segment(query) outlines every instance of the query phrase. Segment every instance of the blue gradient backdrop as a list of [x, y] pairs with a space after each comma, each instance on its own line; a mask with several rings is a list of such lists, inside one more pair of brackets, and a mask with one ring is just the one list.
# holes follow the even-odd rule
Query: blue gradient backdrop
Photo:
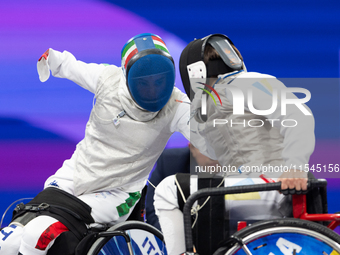
[[[61, 51], [67, 50], [73, 53], [77, 58], [86, 62], [120, 64], [120, 49], [128, 39], [137, 34], [147, 32], [158, 34], [164, 39], [177, 64], [177, 86], [182, 89], [178, 68], [178, 61], [181, 50], [193, 39], [202, 37], [212, 33], [228, 34], [243, 54], [248, 70], [271, 74], [278, 77], [293, 78], [316, 78], [312, 82], [299, 86], [309, 89], [313, 95], [309, 105], [315, 114], [317, 143], [316, 149], [310, 161], [315, 164], [340, 163], [339, 134], [339, 85], [338, 80], [323, 79], [339, 77], [340, 14], [340, 2], [327, 0], [275, 1], [264, 0], [258, 1], [248, 0], [232, 1], [174, 0], [170, 2], [146, 1], [61, 0], [57, 1], [43, 0], [17, 0], [15, 1], [0, 1], [0, 212], [4, 212], [7, 206], [16, 199], [33, 196], [43, 188], [44, 180], [61, 166], [64, 160], [71, 156], [77, 143], [83, 137], [85, 125], [92, 107], [93, 95], [69, 81], [52, 77], [45, 83], [40, 83], [36, 70], [36, 61], [46, 49], [50, 47]], [[330, 212], [338, 211], [335, 201], [339, 192], [337, 174], [333, 174], [329, 180], [329, 198]], [[187, 143], [181, 135], [177, 134], [171, 138], [167, 147], [184, 147]], [[9, 215], [5, 219], [5, 225], [10, 219]]]

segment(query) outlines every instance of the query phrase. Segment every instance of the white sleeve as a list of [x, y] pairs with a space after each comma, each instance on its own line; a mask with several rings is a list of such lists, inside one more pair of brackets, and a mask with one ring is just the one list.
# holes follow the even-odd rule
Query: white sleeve
[[[286, 115], [283, 115], [281, 111], [281, 100], [278, 100], [276, 110], [268, 114], [256, 114], [266, 117], [266, 121], [269, 121], [271, 125], [279, 129], [281, 134], [284, 138], [282, 156], [286, 166], [293, 168], [303, 168], [309, 161], [310, 156], [314, 150], [315, 144], [314, 125], [315, 127], [314, 118], [310, 110], [306, 105], [302, 104], [302, 105], [311, 115], [305, 115], [296, 105], [287, 105]], [[255, 88], [250, 84], [241, 88], [245, 96], [251, 90], [253, 94], [252, 96], [253, 100], [252, 104], [255, 109], [264, 111], [270, 109], [273, 103], [272, 96], [259, 89]], [[278, 99], [282, 90], [287, 87], [281, 82], [275, 78], [265, 79], [270, 82], [271, 87], [278, 92]], [[287, 93], [287, 98], [294, 99], [298, 98], [292, 93]], [[245, 102], [245, 109], [249, 110], [248, 103], [246, 103], [249, 100], [244, 100]]]
[[190, 122], [190, 142], [204, 155], [210, 158], [210, 159], [217, 160], [217, 157], [214, 150], [208, 141], [202, 134], [204, 131], [205, 127], [205, 123], [198, 123], [193, 117]]
[[190, 104], [189, 104], [185, 102], [190, 102], [189, 98], [183, 93], [182, 92], [182, 97], [178, 99], [186, 103], [182, 103], [178, 102], [179, 106], [177, 108], [176, 112], [172, 121], [171, 122], [170, 127], [170, 131], [173, 132], [179, 132], [183, 134], [185, 138], [189, 141], [190, 139], [190, 128], [189, 124], [190, 112]]
[[51, 71], [53, 76], [61, 78], [65, 78], [70, 80], [93, 93], [95, 93], [98, 80], [101, 73], [105, 67], [105, 65], [92, 63], [88, 64], [78, 60], [68, 51], [61, 52], [50, 49], [48, 59], [48, 65]]
[[[170, 132], [181, 132], [187, 140], [191, 143], [203, 154], [208, 157], [212, 159], [216, 159], [215, 153], [211, 147], [207, 144], [205, 140], [200, 134], [199, 125], [195, 120], [190, 120], [190, 112], [191, 110], [190, 104], [184, 103], [179, 103], [180, 105], [178, 107], [173, 120], [170, 125]], [[190, 102], [189, 98], [183, 93], [180, 100], [184, 102]]]

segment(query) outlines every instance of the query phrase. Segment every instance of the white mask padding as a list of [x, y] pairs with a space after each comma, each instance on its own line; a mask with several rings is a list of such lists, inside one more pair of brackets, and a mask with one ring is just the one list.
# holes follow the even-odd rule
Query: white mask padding
[[199, 82], [204, 83], [206, 82], [207, 71], [206, 70], [206, 66], [203, 61], [198, 61], [187, 66], [187, 69], [189, 77], [191, 88], [195, 94], [196, 93], [197, 93], [199, 89], [196, 87], [201, 87], [203, 86], [199, 84]]

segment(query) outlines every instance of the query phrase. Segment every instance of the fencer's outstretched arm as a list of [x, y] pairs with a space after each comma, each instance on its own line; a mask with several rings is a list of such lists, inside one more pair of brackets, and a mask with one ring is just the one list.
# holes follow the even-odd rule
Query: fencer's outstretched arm
[[68, 51], [59, 52], [50, 48], [39, 59], [37, 64], [37, 68], [40, 80], [44, 82], [49, 78], [51, 70], [52, 75], [56, 77], [69, 79], [77, 84], [93, 93], [95, 93], [98, 80], [101, 73], [105, 67], [105, 65], [101, 64], [90, 63], [88, 64], [78, 60]]

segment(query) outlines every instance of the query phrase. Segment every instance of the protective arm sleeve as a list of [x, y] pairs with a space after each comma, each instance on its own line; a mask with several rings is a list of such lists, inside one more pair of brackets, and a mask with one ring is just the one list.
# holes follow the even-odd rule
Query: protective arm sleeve
[[88, 64], [78, 60], [68, 51], [61, 52], [54, 50], [50, 48], [49, 53], [47, 60], [42, 59], [38, 62], [37, 66], [39, 77], [42, 82], [46, 81], [49, 77], [49, 71], [51, 71], [52, 75], [56, 77], [69, 79], [85, 89], [89, 90], [90, 92], [95, 93], [98, 80], [101, 73], [105, 67], [105, 65], [92, 63]]

